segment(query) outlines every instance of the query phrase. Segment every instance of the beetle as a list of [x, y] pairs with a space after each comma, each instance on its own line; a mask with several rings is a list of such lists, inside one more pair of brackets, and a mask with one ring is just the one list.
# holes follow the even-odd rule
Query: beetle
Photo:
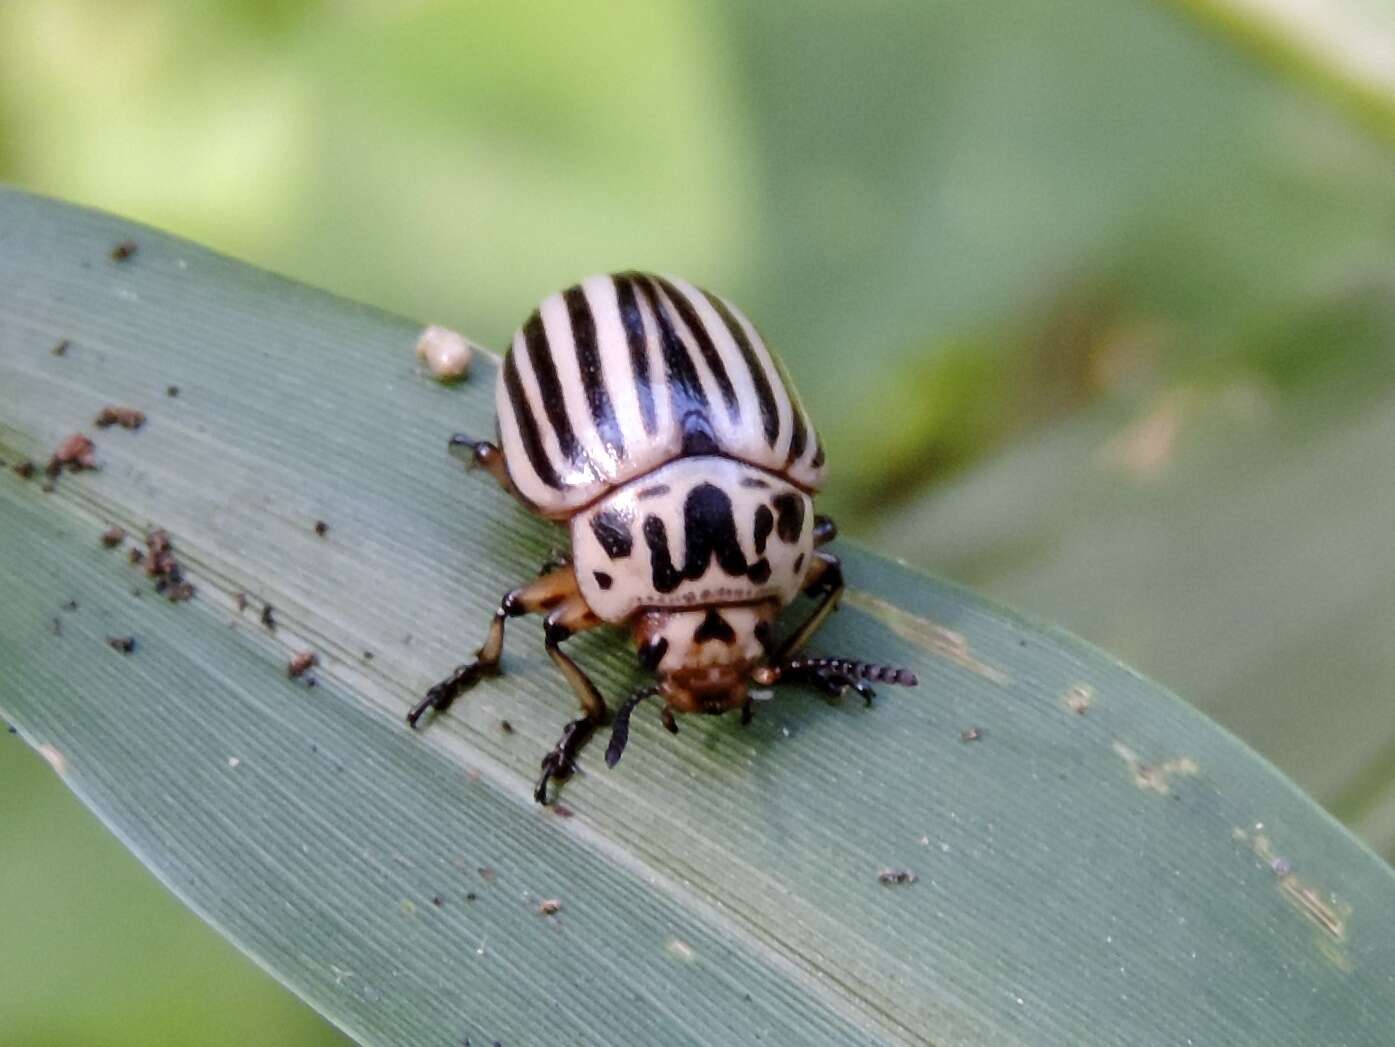
[[[572, 635], [604, 624], [630, 629], [640, 665], [657, 678], [623, 703], [615, 717], [605, 762], [614, 768], [628, 743], [630, 714], [644, 699], [662, 698], [661, 722], [676, 734], [675, 713], [721, 714], [740, 707], [743, 725], [752, 718], [751, 683], [805, 682], [837, 697], [851, 688], [871, 702], [869, 681], [915, 686], [911, 671], [851, 659], [806, 657], [798, 653], [836, 607], [844, 585], [839, 559], [821, 548], [837, 535], [833, 520], [813, 514], [813, 499], [826, 477], [823, 447], [781, 363], [748, 319], [729, 302], [678, 278], [627, 272], [590, 277], [546, 299], [528, 316], [502, 360], [496, 390], [496, 442], [452, 436], [451, 451], [485, 471], [532, 512], [570, 527], [571, 553], [544, 565], [536, 579], [504, 594], [477, 655], [427, 691], [406, 717], [414, 729], [427, 711], [444, 712], [463, 691], [500, 672], [506, 620], [544, 612], [545, 650], [577, 695], [582, 714], [567, 724], [556, 746], [543, 757], [534, 798], [545, 805], [549, 781], [569, 777], [582, 744], [607, 717], [606, 700], [561, 645]], [[781, 641], [773, 635], [778, 614], [802, 593], [818, 601], [808, 616]]]

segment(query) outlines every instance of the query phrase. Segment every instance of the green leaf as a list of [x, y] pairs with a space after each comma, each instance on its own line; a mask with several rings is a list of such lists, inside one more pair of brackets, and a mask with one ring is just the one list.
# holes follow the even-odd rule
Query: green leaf
[[1388, 4], [1361, 0], [1169, 0], [1292, 77], [1306, 81], [1347, 108], [1374, 131], [1395, 143], [1395, 19]]
[[[344, 1030], [367, 1042], [938, 1043], [1384, 1042], [1395, 984], [1395, 876], [1253, 752], [1178, 700], [1093, 648], [866, 552], [843, 548], [852, 591], [816, 648], [909, 665], [921, 676], [917, 690], [886, 689], [871, 710], [788, 688], [744, 730], [731, 718], [685, 721], [677, 738], [641, 717], [623, 764], [607, 772], [595, 740], [562, 797], [570, 818], [531, 803], [536, 764], [573, 708], [527, 621], [513, 626], [505, 676], [484, 684], [418, 735], [401, 723], [408, 704], [477, 643], [500, 591], [527, 575], [560, 536], [443, 453], [449, 432], [491, 428], [492, 361], [455, 389], [430, 382], [412, 359], [417, 325], [309, 290], [121, 220], [9, 191], [0, 194], [0, 458], [38, 460], [110, 402], [146, 411], [143, 429], [96, 431], [98, 471], [61, 475], [51, 492], [8, 471], [0, 479], [0, 711], [179, 897]], [[196, 595], [173, 604], [99, 534], [109, 526], [166, 528]], [[585, 635], [574, 646], [608, 696], [636, 681], [633, 655], [616, 636]], [[303, 647], [319, 653], [316, 688], [287, 677], [287, 657]], [[914, 883], [881, 884], [886, 869], [911, 870]], [[111, 246], [130, 237], [136, 254], [115, 262]], [[126, 656], [106, 644], [121, 634], [137, 640]]]

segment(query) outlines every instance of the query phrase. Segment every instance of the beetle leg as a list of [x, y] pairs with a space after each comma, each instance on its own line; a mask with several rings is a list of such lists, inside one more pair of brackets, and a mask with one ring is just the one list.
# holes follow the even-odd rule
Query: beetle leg
[[840, 561], [830, 554], [818, 552], [805, 577], [804, 593], [812, 595], [822, 592], [822, 599], [800, 626], [778, 647], [767, 665], [756, 670], [752, 678], [765, 686], [782, 681], [811, 683], [833, 697], [840, 697], [851, 687], [870, 705], [875, 693], [865, 681], [870, 680], [907, 686], [916, 686], [916, 676], [908, 670], [849, 659], [800, 657], [796, 655], [833, 612], [844, 589]]
[[837, 557], [827, 553], [816, 553], [805, 576], [803, 590], [806, 594], [813, 595], [822, 593], [822, 598], [816, 607], [786, 640], [781, 643], [770, 660], [771, 665], [778, 665], [786, 661], [791, 654], [801, 649], [823, 624], [836, 607], [844, 588], [841, 565]]
[[605, 720], [607, 713], [606, 703], [590, 679], [571, 657], [560, 649], [560, 644], [576, 633], [602, 624], [578, 594], [558, 605], [545, 619], [545, 648], [549, 656], [566, 678], [576, 695], [581, 706], [582, 716], [566, 724], [558, 744], [542, 758], [541, 765], [542, 773], [536, 785], [534, 797], [539, 804], [547, 804], [547, 785], [550, 780], [567, 778], [574, 772], [576, 755], [596, 726]]
[[816, 546], [823, 545], [834, 540], [837, 536], [837, 526], [831, 517], [823, 515], [815, 515], [813, 526], [813, 541]]
[[450, 676], [433, 686], [407, 714], [407, 721], [413, 728], [428, 710], [442, 712], [462, 693], [485, 677], [499, 674], [506, 619], [550, 609], [571, 598], [579, 597], [574, 572], [569, 566], [551, 572], [504, 595], [491, 622], [486, 639], [473, 661], [457, 667]]
[[506, 492], [513, 493], [514, 488], [509, 478], [503, 453], [496, 445], [488, 441], [477, 441], [462, 433], [456, 433], [450, 438], [448, 446], [450, 454], [464, 461], [468, 468], [481, 467], [492, 476]]

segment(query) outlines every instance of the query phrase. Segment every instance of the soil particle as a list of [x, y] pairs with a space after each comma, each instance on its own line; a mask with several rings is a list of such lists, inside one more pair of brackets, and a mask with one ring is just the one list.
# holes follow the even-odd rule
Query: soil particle
[[538, 909], [539, 914], [547, 916], [554, 915], [561, 910], [562, 905], [561, 901], [557, 899], [545, 899], [539, 904]]
[[110, 252], [110, 256], [113, 261], [119, 262], [123, 262], [128, 260], [136, 254], [138, 250], [138, 245], [134, 240], [126, 239], [119, 242], [113, 246]]
[[35, 474], [37, 470], [33, 462], [27, 460], [17, 463], [12, 467], [14, 472], [21, 478], [27, 480], [32, 478]]
[[909, 869], [895, 869], [887, 868], [878, 873], [878, 881], [885, 886], [889, 886], [913, 884], [918, 880], [918, 876]]
[[965, 728], [961, 732], [961, 741], [967, 743], [979, 741], [983, 738], [984, 732], [980, 727], [974, 726]]
[[264, 604], [260, 617], [261, 624], [269, 630], [275, 632], [277, 625], [274, 615], [274, 608], [269, 604]]
[[288, 664], [288, 675], [292, 678], [299, 678], [309, 669], [318, 663], [318, 656], [314, 651], [305, 650], [294, 654]]
[[135, 650], [136, 642], [133, 636], [107, 636], [107, 644], [120, 653], [129, 655]]
[[71, 344], [69, 339], [63, 338], [58, 341], [50, 350], [51, 354], [55, 356], [64, 356]]
[[95, 468], [94, 445], [90, 438], [80, 433], [74, 433], [63, 440], [58, 446], [48, 464], [46, 471], [50, 477], [56, 477], [65, 466], [71, 471], [77, 471]]
[[101, 428], [107, 428], [113, 425], [118, 425], [129, 430], [139, 429], [145, 423], [145, 416], [143, 412], [134, 408], [115, 405], [106, 405], [96, 418], [94, 424]]
[[314, 525], [314, 531], [317, 536], [324, 537], [328, 534], [329, 526], [324, 520], [317, 520]]
[[102, 533], [101, 538], [102, 545], [107, 548], [113, 548], [121, 543], [127, 535], [123, 528], [112, 526]]

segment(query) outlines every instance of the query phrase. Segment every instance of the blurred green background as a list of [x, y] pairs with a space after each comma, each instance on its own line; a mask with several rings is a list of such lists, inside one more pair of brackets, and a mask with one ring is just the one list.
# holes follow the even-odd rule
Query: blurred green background
[[[348, 296], [457, 327], [496, 347], [540, 297], [590, 272], [639, 266], [681, 273], [740, 302], [781, 348], [824, 435], [833, 471], [826, 503], [850, 536], [1078, 632], [1185, 695], [1267, 755], [1388, 857], [1395, 855], [1395, 527], [1395, 89], [1343, 80], [1341, 38], [1395, 53], [1389, 15], [1351, 3], [1332, 9], [1338, 49], [1315, 64], [1295, 59], [1243, 18], [1219, 32], [1210, 0], [724, 3], [671, 0], [570, 0], [566, 2], [7, 0], [0, 7], [0, 179], [137, 218]], [[0, 745], [0, 1044], [318, 1043], [338, 1037], [169, 897], [16, 740]]]

